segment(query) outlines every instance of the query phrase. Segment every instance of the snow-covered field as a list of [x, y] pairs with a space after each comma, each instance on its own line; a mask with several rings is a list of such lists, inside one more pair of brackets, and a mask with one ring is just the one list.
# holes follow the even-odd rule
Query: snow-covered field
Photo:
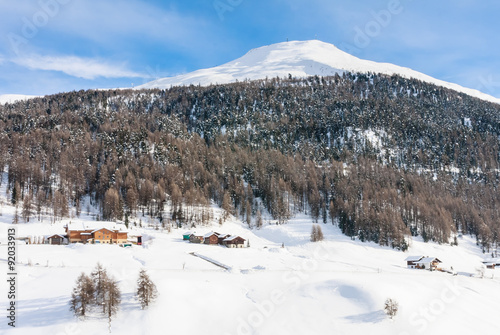
[[[219, 226], [215, 217], [213, 226], [191, 228], [198, 233], [214, 231], [239, 235], [250, 241], [250, 248], [230, 249], [219, 246], [197, 245], [182, 240], [183, 229], [174, 229], [170, 232], [145, 228], [133, 228], [148, 238], [144, 245], [125, 248], [114, 245], [18, 245], [17, 321], [15, 329], [8, 326], [5, 316], [7, 305], [7, 286], [3, 283], [0, 301], [4, 315], [0, 324], [0, 334], [53, 334], [57, 335], [104, 334], [109, 332], [107, 318], [94, 315], [82, 321], [70, 312], [68, 302], [77, 277], [82, 272], [89, 273], [99, 261], [118, 280], [122, 295], [122, 304], [111, 325], [111, 333], [119, 334], [308, 334], [499, 334], [498, 313], [500, 309], [500, 269], [486, 271], [484, 278], [471, 277], [485, 257], [470, 237], [462, 237], [456, 247], [413, 241], [409, 251], [405, 253], [367, 243], [351, 240], [330, 224], [321, 224], [326, 241], [315, 243], [309, 242], [312, 221], [305, 216], [298, 216], [285, 225], [279, 226], [266, 223], [261, 230], [250, 230], [234, 218]], [[142, 311], [134, 296], [136, 282], [140, 268], [145, 268], [158, 288], [159, 298], [147, 309]], [[418, 254], [437, 257], [459, 274], [455, 276], [446, 273], [406, 269], [405, 257]], [[1, 228], [0, 265], [7, 274], [7, 250], [4, 240], [13, 218], [14, 208], [6, 205], [6, 196], [2, 186]], [[63, 232], [63, 226], [68, 220], [52, 224], [48, 222], [16, 225], [18, 236], [36, 236]], [[382, 312], [386, 298], [397, 300], [400, 309], [393, 321]], [[231, 268], [226, 270], [189, 253], [194, 252]], [[83, 221], [91, 218], [82, 216]]]

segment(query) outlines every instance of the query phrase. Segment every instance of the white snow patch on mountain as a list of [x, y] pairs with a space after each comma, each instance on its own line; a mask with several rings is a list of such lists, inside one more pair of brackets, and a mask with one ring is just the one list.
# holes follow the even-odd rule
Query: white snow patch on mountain
[[11, 94], [2, 94], [4, 95], [0, 95], [0, 104], [10, 103], [14, 103], [20, 101], [22, 101], [38, 97], [40, 96], [31, 95]]
[[466, 88], [456, 84], [439, 80], [411, 69], [387, 63], [381, 63], [360, 59], [345, 52], [330, 44], [315, 40], [309, 41], [297, 41], [285, 42], [262, 47], [252, 50], [242, 57], [228, 63], [215, 67], [196, 71], [178, 76], [158, 79], [137, 87], [137, 89], [146, 89], [155, 88], [166, 89], [173, 86], [194, 85], [207, 86], [213, 84], [223, 84], [249, 80], [254, 80], [277, 77], [305, 77], [317, 75], [322, 76], [329, 76], [346, 71], [366, 73], [370, 72], [391, 75], [396, 74], [406, 78], [413, 78], [444, 87], [495, 103], [500, 103], [500, 99], [491, 96], [474, 89]]

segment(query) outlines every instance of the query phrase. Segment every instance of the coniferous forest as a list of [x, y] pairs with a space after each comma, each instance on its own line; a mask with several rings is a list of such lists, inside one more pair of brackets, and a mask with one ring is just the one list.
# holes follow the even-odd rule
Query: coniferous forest
[[142, 215], [180, 225], [198, 225], [208, 221], [212, 202], [257, 228], [262, 224], [261, 213], [268, 210], [277, 224], [285, 224], [295, 213], [304, 212], [319, 223], [337, 224], [345, 235], [405, 250], [408, 242], [405, 236], [420, 236], [426, 241], [455, 244], [457, 234], [471, 234], [486, 253], [500, 242], [500, 200], [498, 194], [500, 167], [500, 106], [421, 81], [394, 76], [347, 73], [341, 76], [300, 79], [272, 79], [223, 85], [174, 87], [168, 90], [94, 90], [65, 93], [0, 106], [0, 169], [8, 172], [8, 188], [12, 204], [19, 206], [23, 221], [36, 220], [44, 209], [50, 208], [55, 219], [65, 218], [73, 207], [79, 215], [83, 198], [90, 197], [92, 204], [100, 208], [102, 219], [123, 219], [132, 215]]

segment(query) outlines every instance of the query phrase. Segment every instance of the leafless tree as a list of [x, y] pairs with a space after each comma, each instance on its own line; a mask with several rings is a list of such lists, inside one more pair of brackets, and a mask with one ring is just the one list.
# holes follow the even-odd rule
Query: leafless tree
[[74, 312], [78, 316], [85, 316], [88, 311], [88, 307], [93, 303], [94, 297], [94, 286], [91, 278], [82, 272], [78, 278], [75, 286], [73, 290], [72, 295], [70, 302], [70, 310]]
[[385, 302], [384, 306], [384, 310], [387, 315], [392, 319], [396, 316], [397, 312], [398, 312], [399, 306], [398, 302], [390, 298], [388, 298]]
[[137, 282], [137, 291], [136, 295], [141, 305], [142, 309], [146, 308], [153, 301], [157, 298], [158, 294], [155, 284], [153, 283], [144, 269], [141, 269], [139, 275]]

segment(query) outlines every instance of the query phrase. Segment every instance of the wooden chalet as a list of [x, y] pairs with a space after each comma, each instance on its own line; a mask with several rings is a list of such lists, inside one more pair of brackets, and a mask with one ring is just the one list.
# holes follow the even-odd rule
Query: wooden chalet
[[219, 240], [219, 234], [214, 232], [212, 232], [204, 235], [204, 243], [207, 244], [213, 245], [217, 245]]
[[116, 244], [127, 243], [128, 239], [128, 233], [124, 225], [106, 222], [98, 223], [90, 223], [87, 222], [83, 223], [70, 223], [65, 227], [69, 243], [84, 243], [107, 244]]
[[203, 243], [204, 241], [204, 237], [199, 235], [192, 234], [189, 239], [190, 243]]
[[218, 244], [223, 245], [224, 243], [223, 244], [224, 239], [225, 239], [231, 236], [232, 235], [226, 234], [219, 234], [218, 237]]
[[416, 264], [416, 268], [429, 270], [431, 271], [438, 270], [439, 263], [442, 263], [438, 258], [434, 257], [425, 257], [415, 263]]
[[49, 244], [54, 245], [58, 245], [67, 244], [67, 240], [64, 235], [55, 234], [54, 235], [48, 236], [46, 239], [46, 243]]
[[405, 261], [407, 261], [407, 267], [411, 269], [413, 269], [417, 268], [417, 267], [416, 263], [420, 261], [420, 260], [424, 258], [424, 256], [410, 256], [406, 258]]
[[246, 240], [239, 236], [238, 236], [234, 235], [236, 236], [231, 236], [224, 239], [222, 244], [229, 248], [242, 248], [244, 247], [244, 243]]

